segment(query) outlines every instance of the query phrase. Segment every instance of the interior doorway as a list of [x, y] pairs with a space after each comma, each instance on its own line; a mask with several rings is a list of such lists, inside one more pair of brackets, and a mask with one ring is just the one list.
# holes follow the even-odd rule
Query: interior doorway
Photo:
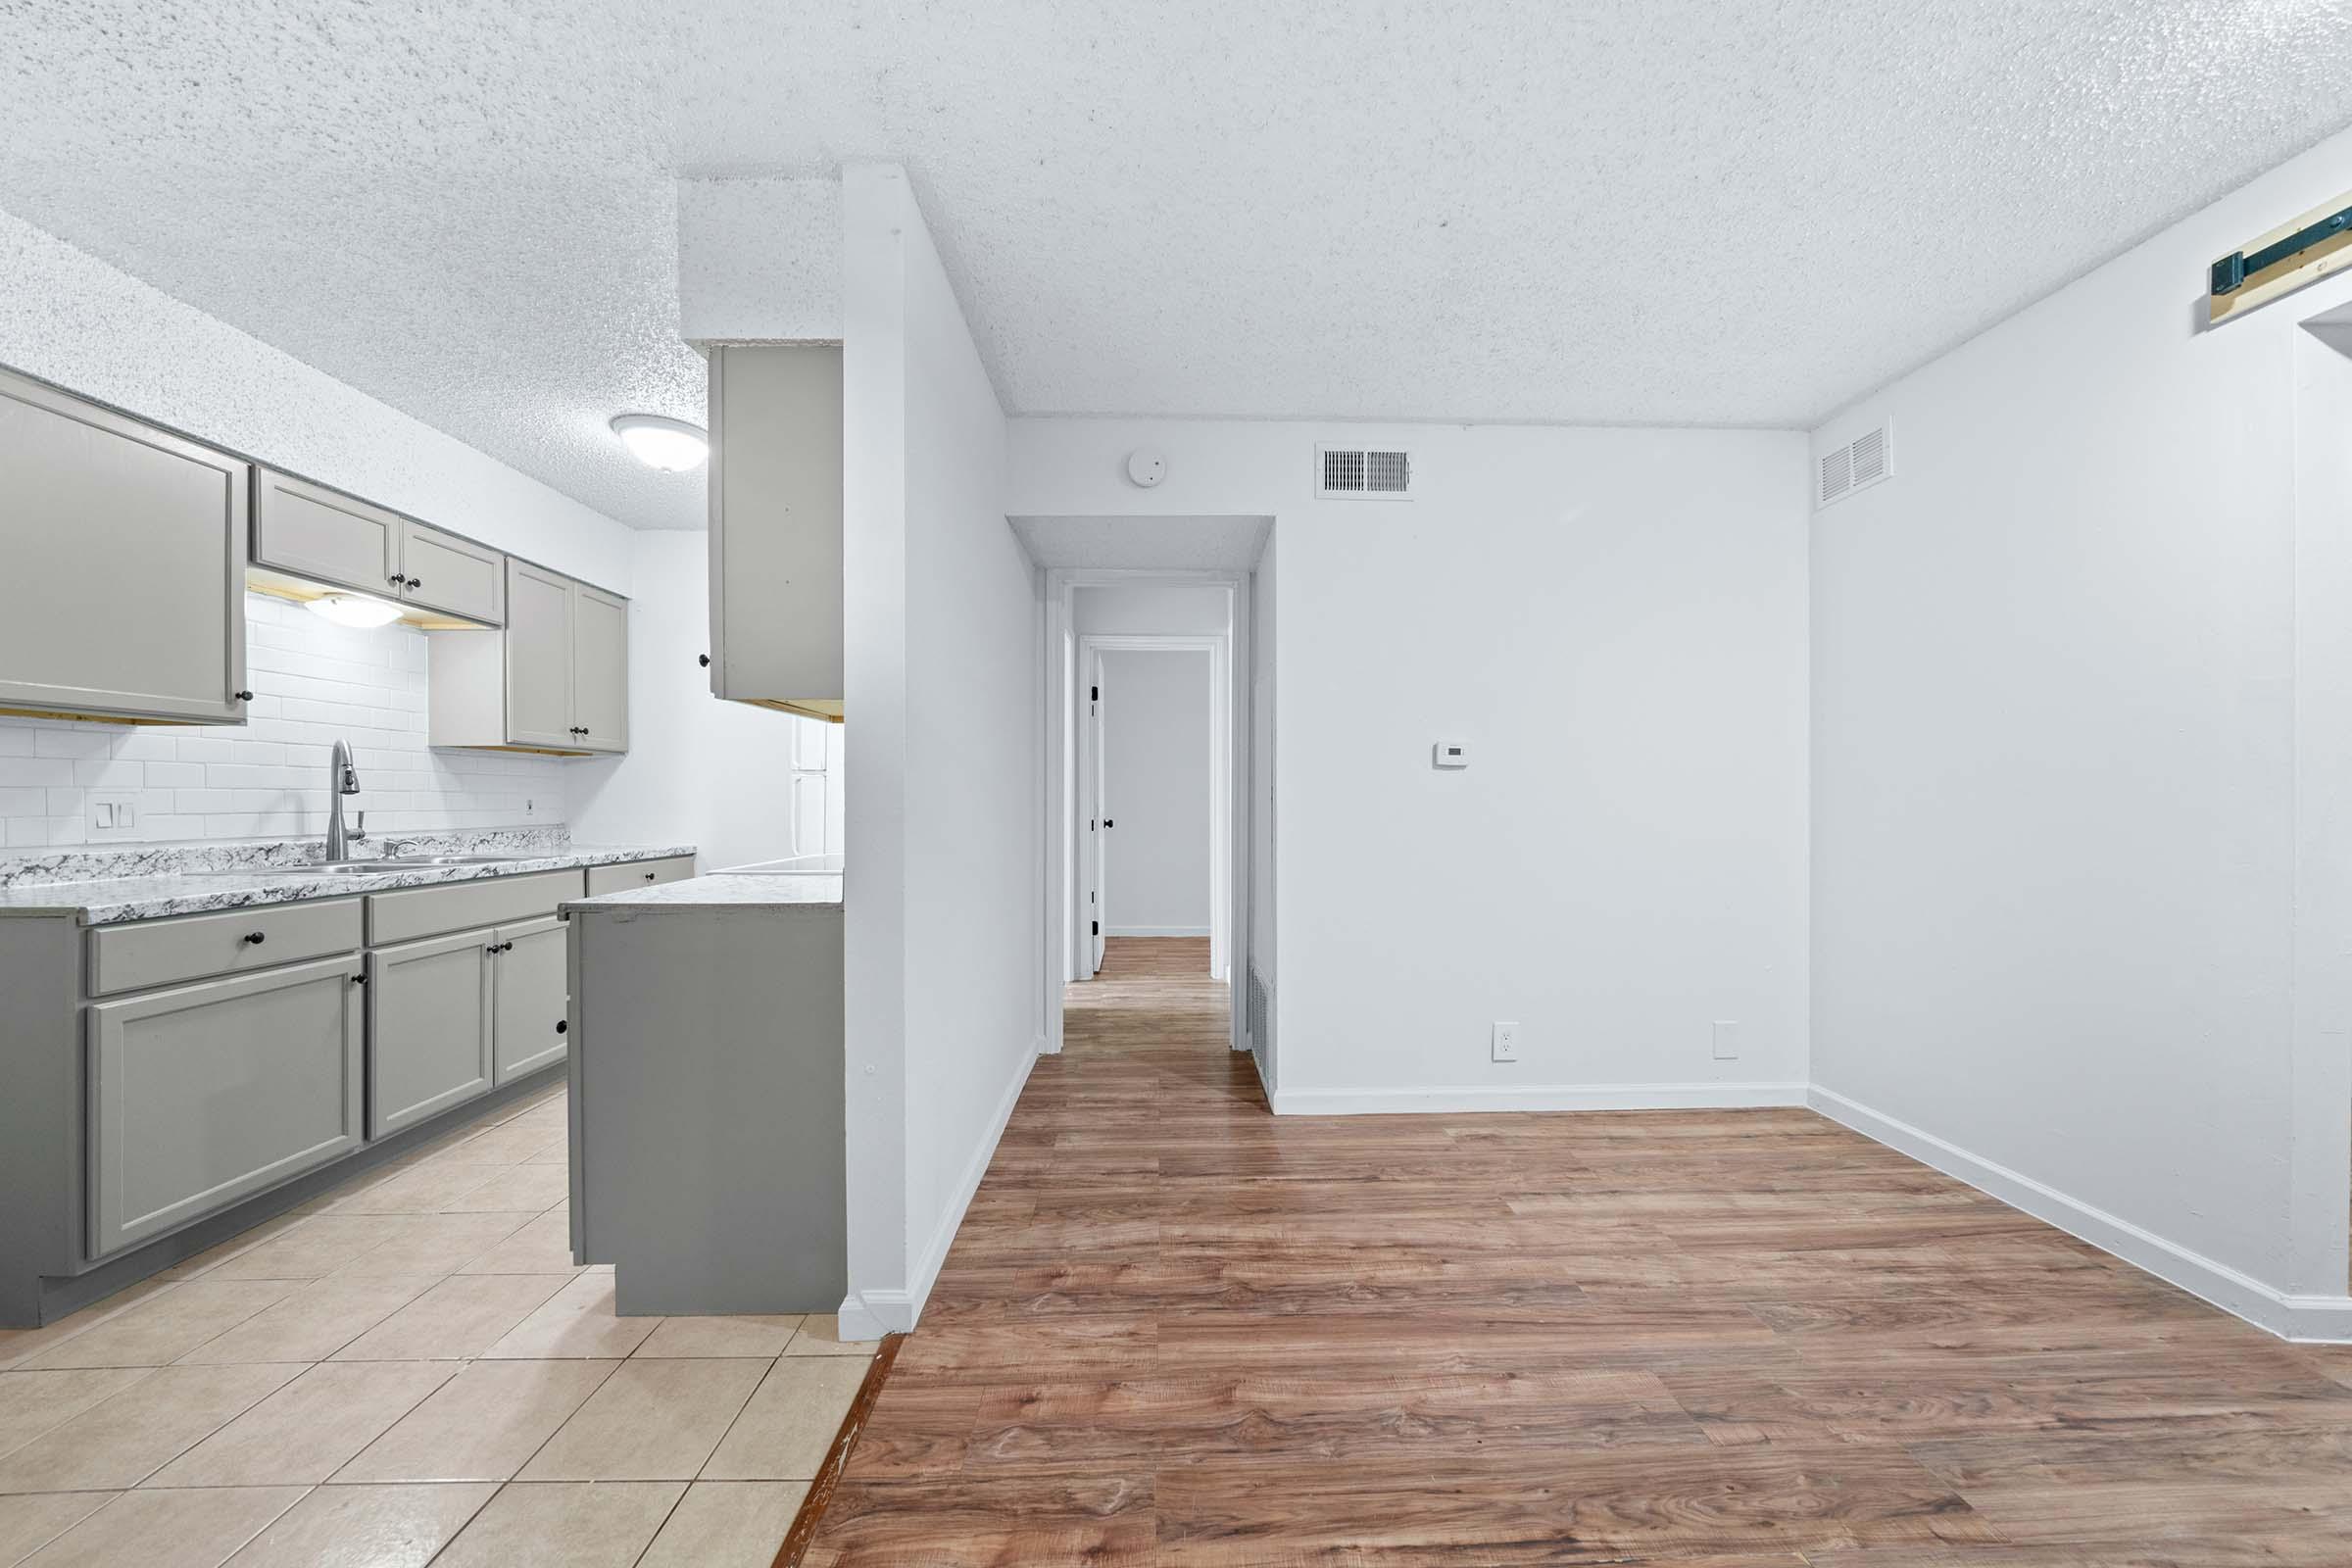
[[[1077, 636], [1083, 692], [1080, 697], [1079, 872], [1085, 900], [1076, 976], [1089, 979], [1102, 968], [1106, 941], [1189, 941], [1193, 938], [1210, 977], [1226, 978], [1229, 934], [1220, 868], [1229, 852], [1230, 828], [1222, 668], [1227, 657], [1225, 632], [1156, 635], [1082, 632]], [[1079, 590], [1077, 620], [1088, 621], [1090, 593]], [[1224, 590], [1207, 589], [1221, 607]]]
[[[1041, 666], [1047, 934], [1042, 989], [1041, 1050], [1057, 1054], [1065, 1044], [1066, 993], [1106, 976], [1136, 998], [1188, 972], [1202, 995], [1180, 998], [1192, 1038], [1206, 1033], [1236, 1052], [1251, 1049], [1243, 1009], [1235, 1005], [1237, 957], [1249, 952], [1251, 912], [1251, 569], [1271, 520], [1228, 519], [1238, 560], [1229, 567], [1055, 564], [1074, 537], [1080, 553], [1097, 547], [1109, 519], [1015, 519], [1015, 528], [1047, 570]], [[1188, 689], [1200, 700], [1179, 723], [1204, 775], [1206, 801], [1181, 786], [1155, 804], [1146, 790], [1139, 816], [1121, 806], [1119, 687], [1158, 667], [1151, 662], [1121, 663], [1133, 656], [1171, 659], [1169, 686]], [[1206, 843], [1179, 856], [1205, 881], [1205, 910], [1193, 904], [1153, 905], [1154, 843], [1181, 845], [1195, 836], [1173, 808], [1188, 793], [1206, 811]], [[1140, 536], [1200, 519], [1122, 519], [1112, 525], [1121, 548], [1132, 553]], [[1173, 742], [1165, 721], [1142, 727], [1143, 751]], [[1092, 1001], [1116, 1005], [1114, 991], [1102, 990]]]

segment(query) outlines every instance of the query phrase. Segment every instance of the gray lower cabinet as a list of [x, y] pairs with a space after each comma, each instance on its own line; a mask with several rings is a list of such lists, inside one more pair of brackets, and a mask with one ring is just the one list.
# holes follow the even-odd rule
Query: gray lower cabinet
[[86, 1010], [89, 1256], [104, 1256], [344, 1154], [362, 1143], [362, 1016], [358, 954], [92, 1004]]
[[368, 1033], [367, 1136], [373, 1140], [424, 1119], [489, 1089], [493, 1078], [493, 930], [476, 930], [369, 951], [367, 958]]
[[565, 1058], [568, 1029], [565, 927], [561, 918], [550, 916], [498, 929], [494, 946], [494, 1044], [495, 1081], [501, 1084]]

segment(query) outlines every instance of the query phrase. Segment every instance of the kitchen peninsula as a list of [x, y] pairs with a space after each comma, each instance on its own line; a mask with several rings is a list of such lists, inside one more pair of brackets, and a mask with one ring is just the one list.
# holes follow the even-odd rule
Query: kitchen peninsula
[[847, 1289], [842, 875], [838, 857], [773, 862], [566, 902], [571, 970], [570, 1164], [574, 1260], [613, 1265], [620, 1314], [833, 1313]]

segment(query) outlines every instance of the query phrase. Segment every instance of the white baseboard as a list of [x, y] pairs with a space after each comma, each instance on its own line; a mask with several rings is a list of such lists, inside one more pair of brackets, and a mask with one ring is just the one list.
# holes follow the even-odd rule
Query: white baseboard
[[1282, 1089], [1273, 1096], [1273, 1110], [1279, 1115], [1334, 1115], [1445, 1112], [1613, 1110], [1695, 1108], [1742, 1108], [1804, 1105], [1807, 1085], [1793, 1082], [1468, 1086], [1422, 1089]]
[[1109, 937], [1177, 938], [1204, 938], [1212, 935], [1209, 926], [1153, 926], [1113, 924], [1105, 928], [1104, 934]]
[[2315, 1343], [2352, 1343], [2352, 1297], [2290, 1295], [2027, 1176], [1977, 1155], [1927, 1132], [1815, 1084], [1808, 1102], [1822, 1114], [2072, 1235], [2284, 1339]]
[[906, 1333], [913, 1329], [970, 1202], [986, 1171], [1044, 1043], [1041, 1037], [1023, 1056], [983, 1136], [966, 1165], [949, 1212], [944, 1214], [915, 1268], [910, 1288], [852, 1290], [839, 1308], [839, 1333], [843, 1339], [876, 1339], [887, 1333]]

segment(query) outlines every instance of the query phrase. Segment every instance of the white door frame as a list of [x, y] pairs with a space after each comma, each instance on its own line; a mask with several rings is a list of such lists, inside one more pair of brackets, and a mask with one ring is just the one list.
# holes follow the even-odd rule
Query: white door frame
[[1063, 1043], [1062, 987], [1082, 971], [1077, 944], [1085, 927], [1073, 908], [1082, 900], [1078, 875], [1080, 845], [1071, 739], [1084, 662], [1075, 626], [1075, 589], [1153, 580], [1224, 586], [1228, 596], [1228, 631], [1220, 636], [1160, 637], [1085, 634], [1089, 648], [1210, 648], [1212, 666], [1212, 841], [1219, 847], [1211, 859], [1212, 969], [1229, 983], [1230, 1047], [1249, 1050], [1239, 990], [1231, 984], [1235, 955], [1249, 951], [1249, 799], [1250, 716], [1248, 682], [1251, 578], [1248, 570], [1048, 568], [1043, 625], [1042, 733], [1045, 741], [1044, 908], [1041, 1051], [1057, 1054]]
[[[1210, 785], [1209, 835], [1209, 900], [1210, 972], [1212, 978], [1227, 979], [1230, 945], [1230, 902], [1227, 891], [1232, 859], [1230, 811], [1232, 791], [1226, 787], [1231, 703], [1229, 637], [1224, 634], [1179, 635], [1082, 633], [1078, 639], [1080, 669], [1092, 669], [1094, 659], [1105, 653], [1206, 653], [1209, 657], [1210, 699], [1207, 736]], [[1101, 777], [1102, 759], [1097, 756], [1091, 762]], [[1103, 802], [1096, 801], [1096, 811], [1103, 811]], [[1102, 885], [1099, 859], [1097, 887]], [[1100, 858], [1103, 843], [1098, 842], [1097, 853]], [[1106, 915], [1107, 900], [1101, 905]]]

